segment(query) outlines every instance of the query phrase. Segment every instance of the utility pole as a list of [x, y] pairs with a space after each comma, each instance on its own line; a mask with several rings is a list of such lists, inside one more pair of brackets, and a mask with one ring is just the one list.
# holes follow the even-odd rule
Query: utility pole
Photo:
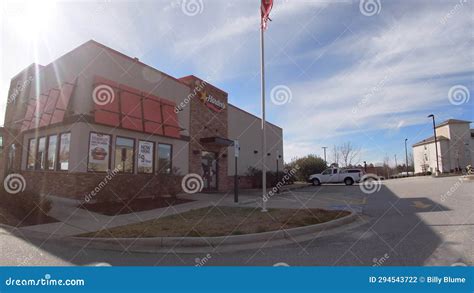
[[439, 175], [440, 170], [439, 169], [438, 152], [437, 140], [436, 129], [435, 122], [435, 118], [434, 114], [430, 114], [429, 116], [428, 114], [428, 118], [432, 118], [433, 128], [434, 135], [434, 139], [436, 154], [436, 165], [437, 163], [436, 173], [435, 171], [436, 176]]
[[394, 155], [395, 163], [395, 170], [398, 174], [398, 169], [397, 158], [396, 154]]
[[405, 146], [406, 162], [406, 169], [407, 177], [409, 177], [408, 160], [407, 145], [407, 140], [409, 139], [405, 138]]
[[324, 151], [324, 160], [327, 166], [326, 152], [327, 147], [325, 146], [322, 147], [322, 148]]

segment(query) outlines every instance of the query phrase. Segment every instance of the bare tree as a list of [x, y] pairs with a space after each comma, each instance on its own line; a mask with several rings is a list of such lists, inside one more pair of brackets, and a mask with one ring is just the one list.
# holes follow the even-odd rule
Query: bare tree
[[383, 160], [383, 167], [386, 179], [387, 178], [391, 177], [390, 176], [390, 157], [387, 155], [386, 155]]
[[339, 151], [344, 168], [354, 164], [357, 164], [359, 161], [360, 148], [353, 146], [351, 142], [345, 142], [347, 143], [343, 143], [339, 148]]

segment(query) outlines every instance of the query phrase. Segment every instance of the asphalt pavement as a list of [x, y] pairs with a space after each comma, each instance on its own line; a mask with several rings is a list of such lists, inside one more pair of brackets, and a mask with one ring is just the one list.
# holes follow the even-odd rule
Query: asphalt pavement
[[269, 266], [273, 265], [306, 266], [393, 266], [424, 265], [433, 266], [474, 265], [474, 181], [464, 181], [459, 177], [434, 178], [428, 177], [418, 177], [383, 181], [383, 185], [371, 187], [370, 191], [358, 185], [351, 186], [335, 185], [311, 186], [283, 193], [272, 199], [275, 203], [284, 206], [293, 202], [298, 202], [303, 206], [322, 206], [335, 209], [350, 209], [358, 212], [361, 221], [337, 229], [320, 237], [301, 242], [279, 246], [262, 245], [261, 247], [231, 252], [217, 252], [211, 249], [205, 253], [177, 253], [171, 249], [166, 253], [137, 253], [90, 249], [63, 245], [42, 240], [28, 241], [0, 229], [0, 249], [2, 253], [0, 265], [110, 265], [114, 266], [127, 265], [148, 265], [153, 266], [184, 265], [210, 265], [231, 266], [236, 265]]

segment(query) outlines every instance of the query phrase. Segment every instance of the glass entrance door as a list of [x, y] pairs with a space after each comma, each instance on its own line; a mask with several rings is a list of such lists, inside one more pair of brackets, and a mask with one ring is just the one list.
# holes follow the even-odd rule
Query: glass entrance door
[[203, 151], [202, 150], [201, 155], [202, 175], [204, 184], [203, 191], [213, 191], [217, 190], [217, 166], [218, 168], [217, 159], [217, 154], [213, 152]]

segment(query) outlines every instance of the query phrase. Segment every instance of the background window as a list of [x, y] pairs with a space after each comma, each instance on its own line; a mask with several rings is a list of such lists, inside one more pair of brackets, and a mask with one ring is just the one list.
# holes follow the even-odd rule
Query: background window
[[134, 140], [129, 138], [117, 137], [115, 145], [115, 168], [120, 172], [129, 173], [133, 173], [134, 165]]
[[102, 134], [91, 132], [90, 135], [89, 150], [89, 154], [88, 171], [103, 172], [107, 171], [109, 169], [110, 155], [110, 146], [111, 136], [109, 135]]
[[38, 143], [37, 162], [37, 169], [44, 170], [46, 166], [46, 137], [41, 137], [38, 139]]
[[154, 144], [153, 142], [143, 141], [139, 141], [138, 144], [138, 173], [153, 173], [154, 151]]
[[160, 173], [169, 174], [171, 173], [172, 163], [171, 159], [172, 155], [172, 145], [166, 144], [159, 144], [158, 147], [158, 172]]
[[35, 140], [34, 138], [29, 140], [28, 147], [27, 165], [27, 169], [33, 169], [35, 168], [36, 154], [36, 138]]
[[55, 170], [56, 163], [57, 143], [57, 136], [55, 135], [51, 136], [49, 136], [48, 141], [47, 161], [47, 169], [50, 170]]
[[69, 133], [64, 133], [60, 135], [59, 156], [59, 170], [68, 170], [69, 168], [69, 156], [70, 142], [70, 138], [71, 134]]
[[13, 169], [15, 160], [16, 158], [16, 145], [12, 143], [8, 151], [8, 163], [7, 170], [9, 171]]

